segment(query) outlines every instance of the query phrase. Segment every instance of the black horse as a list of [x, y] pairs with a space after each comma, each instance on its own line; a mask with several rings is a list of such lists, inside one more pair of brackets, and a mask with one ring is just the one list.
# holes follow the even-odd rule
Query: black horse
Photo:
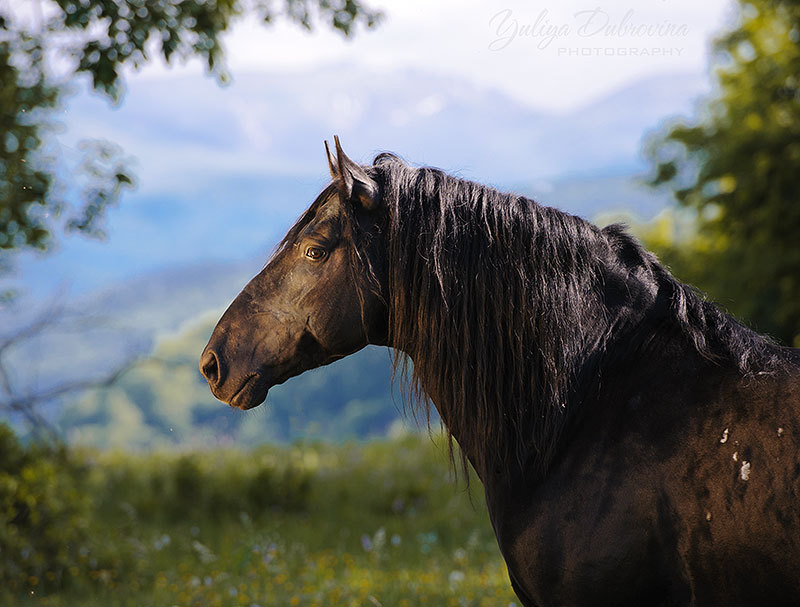
[[492, 523], [515, 590], [524, 605], [800, 605], [800, 350], [784, 349], [743, 326], [674, 277], [617, 224], [601, 229], [575, 216], [430, 168], [412, 168], [392, 154], [380, 154], [371, 166], [359, 166], [345, 155], [336, 139], [336, 158], [327, 152], [332, 181], [291, 228], [264, 269], [243, 290], [220, 319], [201, 358], [201, 369], [216, 397], [244, 410], [262, 403], [270, 387], [372, 344], [388, 345], [412, 360], [411, 391], [420, 403], [434, 403], [465, 465], [472, 464], [482, 482]]

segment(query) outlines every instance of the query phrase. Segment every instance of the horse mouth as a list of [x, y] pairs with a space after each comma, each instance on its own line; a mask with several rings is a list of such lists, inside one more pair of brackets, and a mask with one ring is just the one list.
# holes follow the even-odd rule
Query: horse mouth
[[305, 348], [302, 355], [281, 364], [273, 365], [262, 365], [245, 377], [240, 386], [229, 399], [219, 399], [240, 410], [248, 410], [263, 404], [270, 389], [305, 371], [334, 361], [343, 356], [332, 356], [326, 353], [313, 337], [309, 337], [314, 348]]
[[241, 410], [248, 410], [256, 407], [264, 402], [271, 386], [271, 384], [262, 377], [260, 373], [251, 373], [244, 381], [240, 387], [228, 401], [228, 404]]
[[290, 378], [298, 374], [298, 371], [285, 370], [277, 374], [267, 371], [266, 374], [263, 370], [254, 372], [247, 376], [244, 380], [242, 384], [230, 399], [226, 401], [230, 406], [243, 410], [248, 410], [263, 404], [270, 389], [275, 386], [283, 383]]

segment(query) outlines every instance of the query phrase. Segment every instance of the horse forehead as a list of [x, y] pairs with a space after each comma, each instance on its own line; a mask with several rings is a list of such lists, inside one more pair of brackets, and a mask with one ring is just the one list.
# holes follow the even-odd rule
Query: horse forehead
[[307, 233], [316, 229], [323, 225], [337, 225], [342, 213], [341, 203], [339, 199], [338, 195], [333, 195], [324, 201], [316, 211], [313, 218], [303, 231]]
[[341, 199], [337, 193], [333, 193], [323, 202], [317, 212], [316, 216], [321, 220], [337, 217], [342, 213]]

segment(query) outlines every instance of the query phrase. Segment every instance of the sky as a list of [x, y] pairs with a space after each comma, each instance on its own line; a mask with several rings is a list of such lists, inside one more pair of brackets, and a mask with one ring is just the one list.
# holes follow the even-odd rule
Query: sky
[[[372, 2], [370, 6], [383, 10], [386, 19], [374, 31], [361, 31], [351, 39], [344, 39], [340, 34], [321, 27], [311, 34], [281, 19], [268, 29], [248, 18], [235, 26], [225, 40], [231, 72], [251, 71], [264, 72], [311, 70], [327, 66], [348, 65], [384, 70], [413, 69], [452, 76], [497, 89], [531, 108], [567, 112], [640, 78], [669, 72], [707, 73], [710, 39], [736, 17], [732, 0], [639, 0], [604, 0], [589, 2], [585, 0], [510, 1], [490, 2], [475, 0], [410, 1]], [[139, 76], [147, 78], [172, 77], [176, 72], [154, 63]], [[203, 71], [198, 61], [181, 69], [196, 73]]]
[[[651, 0], [635, 3], [629, 0], [563, 0], [495, 2], [464, 0], [385, 2], [370, 3], [385, 14], [382, 24], [372, 30], [361, 30], [349, 39], [321, 24], [310, 33], [283, 18], [266, 27], [251, 18], [240, 19], [223, 38], [232, 85], [222, 88], [204, 74], [201, 60], [167, 66], [157, 58], [138, 73], [126, 73], [127, 92], [117, 112], [107, 100], [83, 94], [65, 107], [64, 119], [71, 132], [60, 140], [69, 154], [81, 138], [105, 138], [119, 143], [138, 160], [140, 191], [176, 191], [198, 186], [197, 175], [183, 181], [175, 177], [193, 166], [206, 180], [214, 172], [302, 174], [319, 147], [321, 138], [356, 130], [356, 148], [347, 147], [358, 161], [367, 161], [377, 150], [390, 149], [418, 162], [433, 164], [481, 179], [507, 179], [496, 166], [481, 166], [479, 161], [452, 153], [463, 142], [457, 141], [445, 153], [414, 137], [394, 137], [384, 129], [367, 136], [364, 121], [401, 129], [413, 119], [428, 118], [439, 123], [457, 115], [452, 105], [479, 95], [495, 94], [501, 101], [484, 100], [485, 111], [518, 103], [510, 110], [523, 130], [537, 117], [522, 110], [566, 117], [635, 83], [663, 77], [665, 88], [682, 79], [685, 92], [663, 98], [657, 86], [636, 103], [655, 106], [665, 116], [691, 109], [673, 97], [695, 98], [708, 89], [708, 53], [712, 37], [731, 23], [735, 14], [732, 0]], [[223, 146], [203, 146], [202, 140], [222, 128], [218, 141], [237, 130], [242, 137]], [[477, 139], [483, 141], [502, 136], [483, 123], [474, 125]], [[298, 142], [288, 147], [280, 132], [282, 124], [292, 125]], [[397, 104], [375, 104], [376, 95], [396, 95]], [[277, 86], [291, 86], [290, 105], [283, 103]], [[564, 171], [560, 166], [545, 167], [545, 158], [539, 165], [545, 175]], [[530, 142], [534, 154], [545, 142]], [[586, 172], [578, 158], [575, 170]], [[290, 81], [305, 75], [303, 83]], [[630, 111], [621, 103], [620, 114]], [[425, 89], [416, 99], [412, 92]], [[508, 155], [519, 150], [510, 145]], [[414, 133], [411, 123], [405, 132]]]

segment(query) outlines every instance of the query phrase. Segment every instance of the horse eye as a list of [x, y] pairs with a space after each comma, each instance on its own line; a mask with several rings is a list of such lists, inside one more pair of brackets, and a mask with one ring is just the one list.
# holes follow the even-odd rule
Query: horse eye
[[306, 257], [313, 260], [317, 261], [323, 259], [327, 254], [326, 250], [320, 247], [313, 246], [309, 246], [305, 252]]

